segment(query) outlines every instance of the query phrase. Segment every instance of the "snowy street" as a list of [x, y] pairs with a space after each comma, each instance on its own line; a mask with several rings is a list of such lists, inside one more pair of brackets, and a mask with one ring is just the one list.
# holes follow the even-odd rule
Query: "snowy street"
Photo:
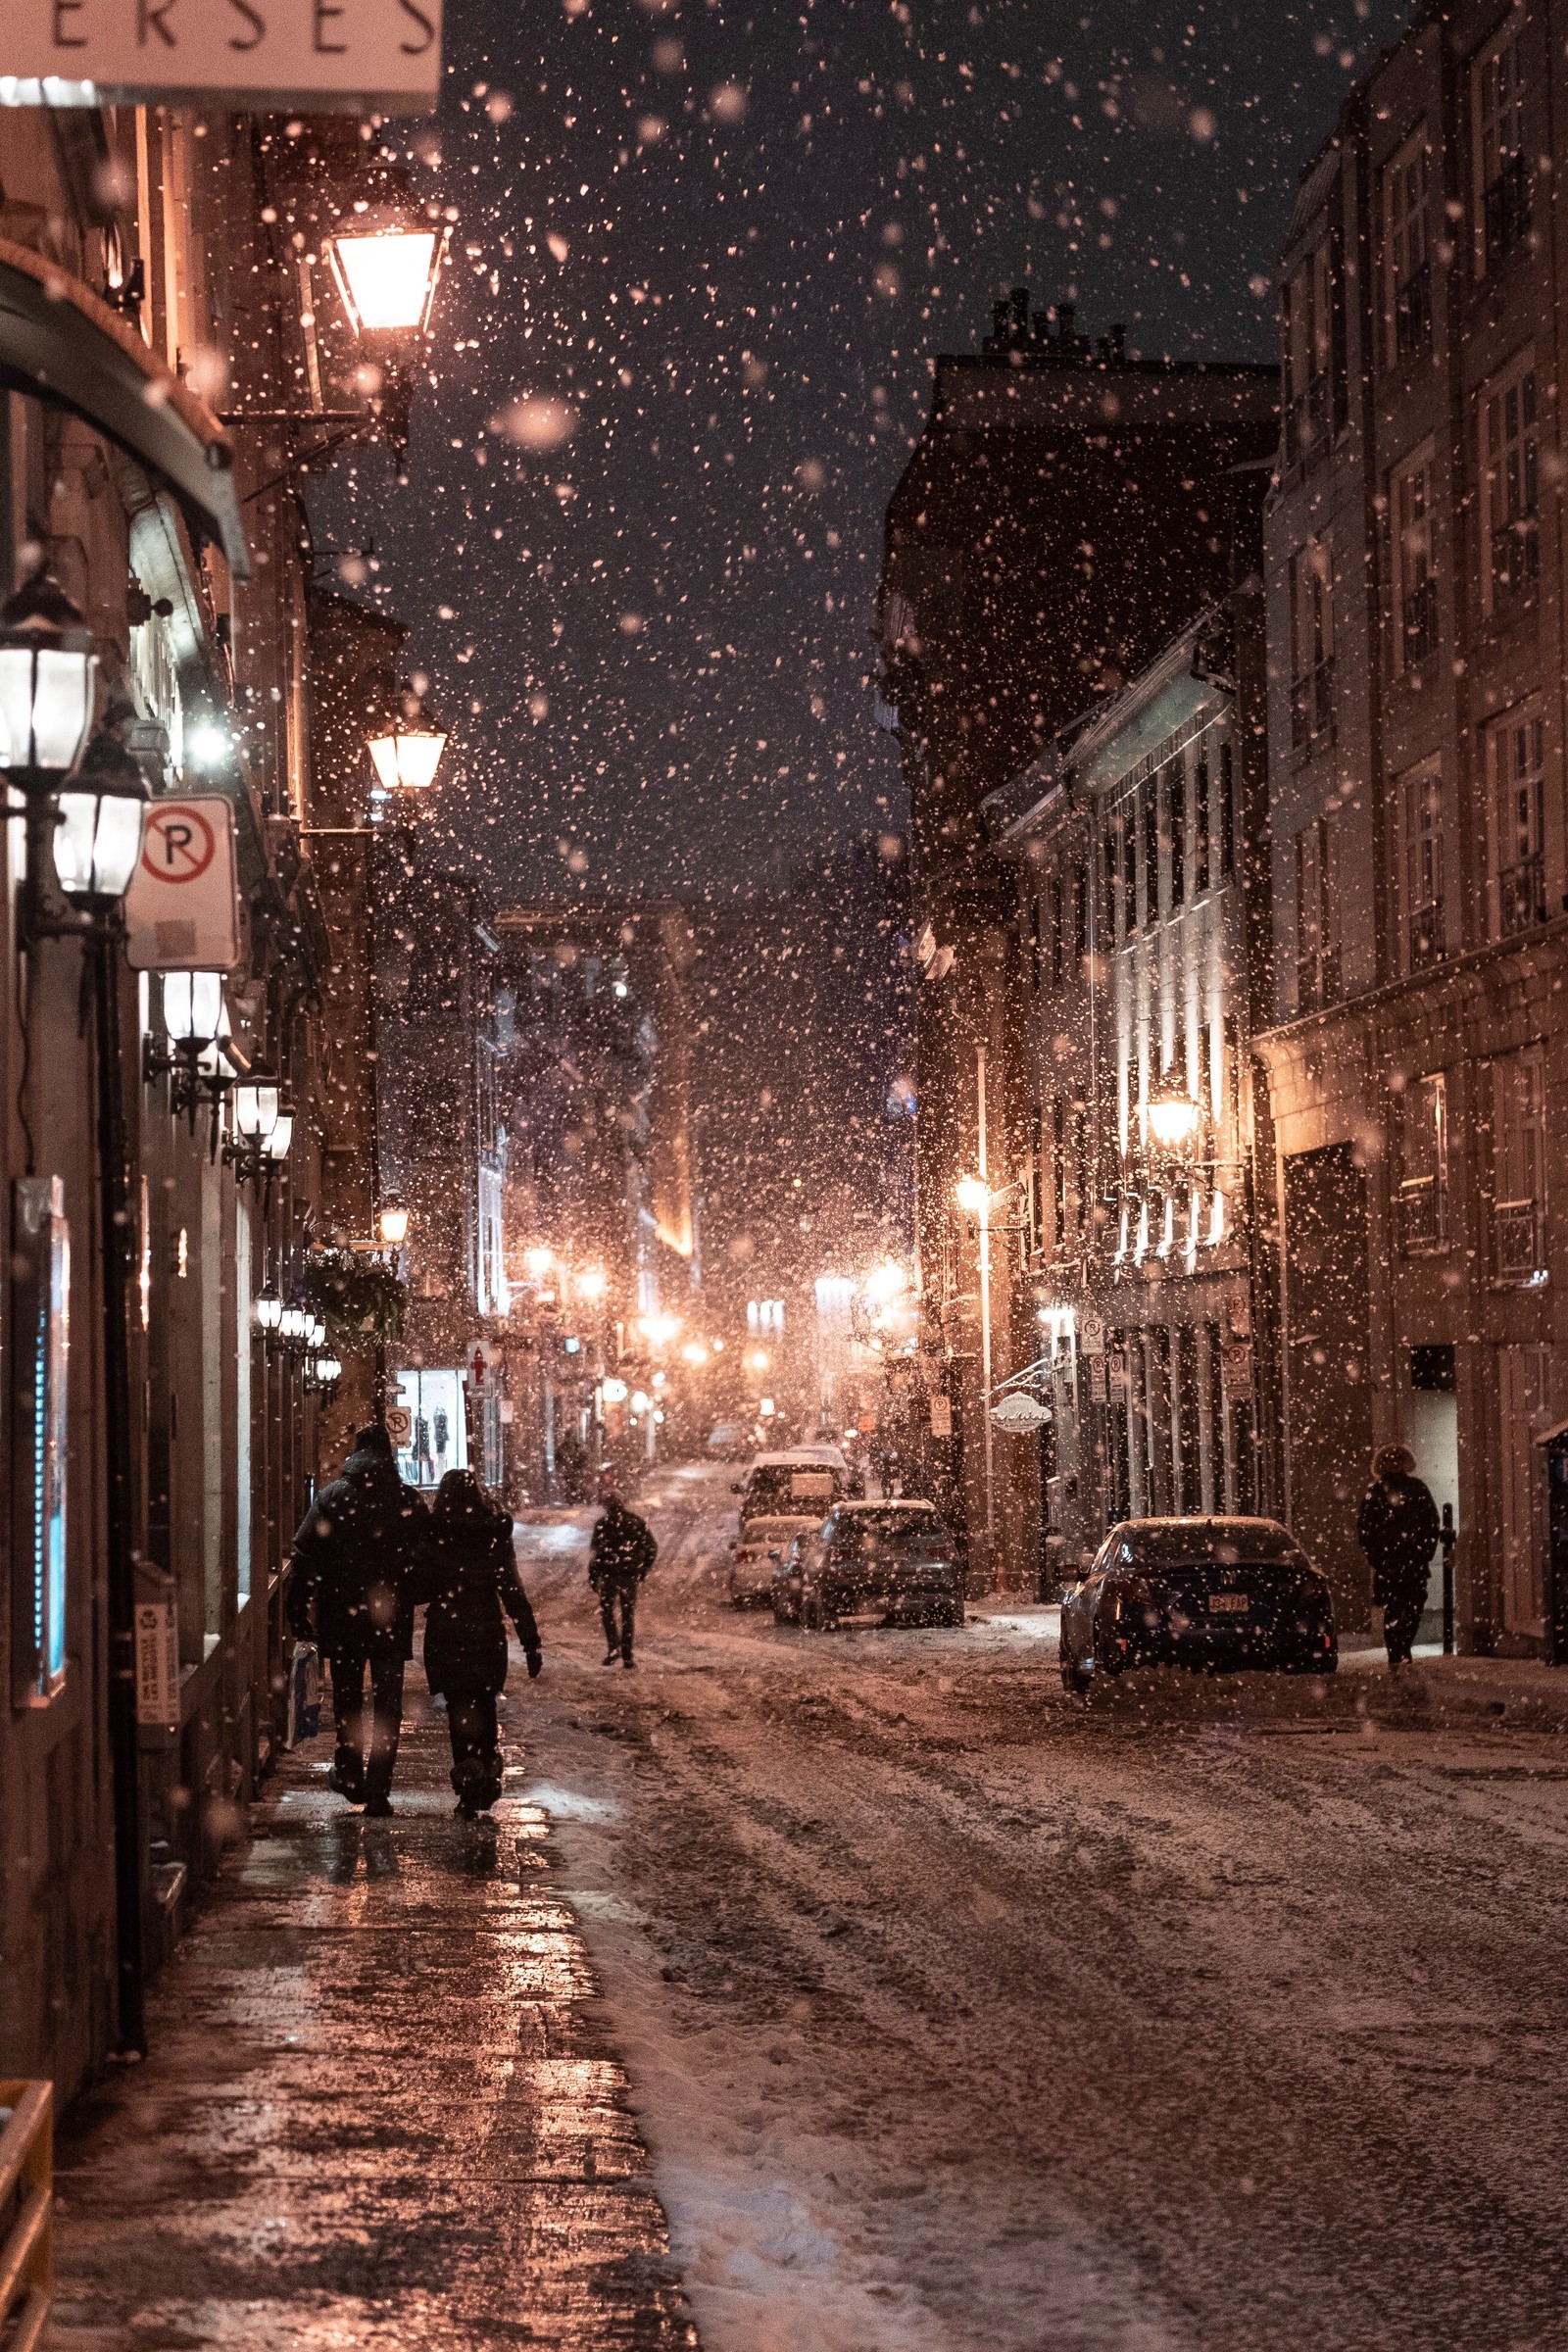
[[551, 1817], [671, 2229], [672, 2249], [708, 2352], [1203, 2347], [1509, 2347], [1562, 2342], [1561, 2195], [1568, 2142], [1552, 2063], [1563, 2000], [1562, 1858], [1568, 1846], [1568, 1759], [1558, 1734], [1470, 1717], [1435, 1729], [1419, 1690], [1394, 1702], [1380, 1673], [1350, 1661], [1336, 1683], [1125, 1689], [1088, 1708], [1061, 1693], [1050, 1612], [991, 1603], [961, 1632], [789, 1633], [723, 1600], [730, 1471], [664, 1471], [643, 1494], [661, 1542], [634, 1676], [599, 1667], [598, 1624], [585, 1577], [587, 1512], [523, 1529], [519, 1548], [548, 1651], [545, 1680], [509, 1703], [521, 1792]]

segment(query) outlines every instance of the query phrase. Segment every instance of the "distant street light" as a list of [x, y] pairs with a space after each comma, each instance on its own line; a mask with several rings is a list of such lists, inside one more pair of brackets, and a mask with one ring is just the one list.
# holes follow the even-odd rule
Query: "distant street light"
[[963, 1177], [955, 1188], [957, 1204], [965, 1214], [979, 1219], [979, 1267], [986, 1515], [987, 1542], [995, 1537], [994, 1435], [991, 1417], [992, 1362], [990, 1213], [993, 1191], [985, 1177]]
[[536, 1285], [543, 1283], [549, 1275], [555, 1263], [554, 1254], [548, 1248], [537, 1246], [524, 1251], [524, 1264], [530, 1280]]
[[1150, 1129], [1155, 1143], [1163, 1150], [1174, 1152], [1183, 1151], [1193, 1143], [1199, 1132], [1201, 1120], [1201, 1108], [1196, 1101], [1181, 1092], [1170, 1091], [1150, 1102], [1148, 1112]]
[[596, 1304], [605, 1297], [608, 1285], [606, 1275], [600, 1269], [588, 1269], [576, 1276], [576, 1287], [579, 1298], [589, 1304]]

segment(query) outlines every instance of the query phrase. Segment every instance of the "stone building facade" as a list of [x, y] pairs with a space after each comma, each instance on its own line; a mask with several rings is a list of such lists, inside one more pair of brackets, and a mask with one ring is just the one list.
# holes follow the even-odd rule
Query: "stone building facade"
[[1405, 1441], [1453, 1523], [1460, 1640], [1473, 1647], [1537, 1648], [1545, 1638], [1544, 1435], [1568, 1415], [1568, 1328], [1563, 1301], [1568, 1068], [1560, 1007], [1568, 958], [1565, 707], [1561, 309], [1567, 264], [1558, 210], [1568, 8], [1499, 6], [1429, 7], [1355, 93], [1302, 183], [1284, 262], [1284, 441], [1266, 525], [1276, 1016], [1260, 1047], [1275, 1146], [1273, 1188], [1281, 1244], [1287, 1506], [1308, 1546], [1354, 1577], [1353, 1513], [1374, 1443]]

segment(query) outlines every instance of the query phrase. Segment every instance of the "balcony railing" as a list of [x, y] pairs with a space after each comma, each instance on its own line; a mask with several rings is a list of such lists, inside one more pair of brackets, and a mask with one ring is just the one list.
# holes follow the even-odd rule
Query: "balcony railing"
[[1503, 934], [1511, 934], [1538, 926], [1546, 920], [1546, 903], [1544, 854], [1538, 851], [1521, 860], [1500, 870], [1498, 877], [1499, 923]]
[[1424, 262], [1404, 282], [1396, 288], [1394, 298], [1394, 320], [1396, 357], [1401, 360], [1423, 349], [1430, 340], [1432, 317], [1430, 265]]
[[1531, 590], [1540, 577], [1539, 517], [1533, 511], [1496, 526], [1492, 533], [1492, 572], [1494, 594], [1500, 597], [1521, 595]]
[[1446, 1192], [1435, 1172], [1421, 1177], [1406, 1178], [1399, 1187], [1399, 1217], [1401, 1246], [1408, 1252], [1430, 1250], [1440, 1245], [1446, 1237]]
[[1413, 971], [1421, 969], [1442, 958], [1444, 952], [1444, 904], [1441, 897], [1424, 905], [1411, 908], [1408, 919], [1407, 938], [1409, 968]]
[[1295, 748], [1301, 749], [1331, 730], [1333, 719], [1333, 661], [1331, 657], [1320, 662], [1310, 670], [1294, 682], [1292, 689], [1292, 737]]
[[1532, 225], [1531, 174], [1527, 158], [1521, 154], [1506, 158], [1496, 177], [1483, 192], [1482, 207], [1486, 266], [1489, 271], [1524, 243]]
[[1426, 662], [1436, 653], [1438, 645], [1438, 604], [1436, 579], [1428, 577], [1403, 599], [1401, 619], [1404, 667], [1412, 668]]
[[1497, 1277], [1505, 1281], [1524, 1281], [1538, 1271], [1542, 1262], [1542, 1223], [1540, 1203], [1534, 1199], [1495, 1202], [1494, 1210], [1494, 1257]]

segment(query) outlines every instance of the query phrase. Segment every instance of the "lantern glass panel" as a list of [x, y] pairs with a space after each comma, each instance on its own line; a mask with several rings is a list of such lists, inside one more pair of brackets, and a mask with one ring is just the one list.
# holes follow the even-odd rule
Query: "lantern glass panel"
[[433, 297], [438, 232], [433, 228], [411, 228], [393, 232], [336, 235], [331, 242], [331, 257], [339, 289], [358, 332], [414, 334], [423, 328]]
[[6, 765], [63, 776], [74, 769], [84, 748], [92, 717], [97, 658], [86, 650], [70, 650], [56, 646], [13, 643], [0, 648], [0, 735]]
[[122, 793], [100, 795], [92, 791], [67, 790], [60, 795], [61, 821], [55, 835], [56, 867], [62, 887], [69, 895], [120, 901], [128, 889], [140, 853], [146, 803]]
[[290, 1111], [280, 1111], [268, 1139], [268, 1154], [274, 1163], [283, 1161], [287, 1158], [291, 1144], [295, 1115]]

